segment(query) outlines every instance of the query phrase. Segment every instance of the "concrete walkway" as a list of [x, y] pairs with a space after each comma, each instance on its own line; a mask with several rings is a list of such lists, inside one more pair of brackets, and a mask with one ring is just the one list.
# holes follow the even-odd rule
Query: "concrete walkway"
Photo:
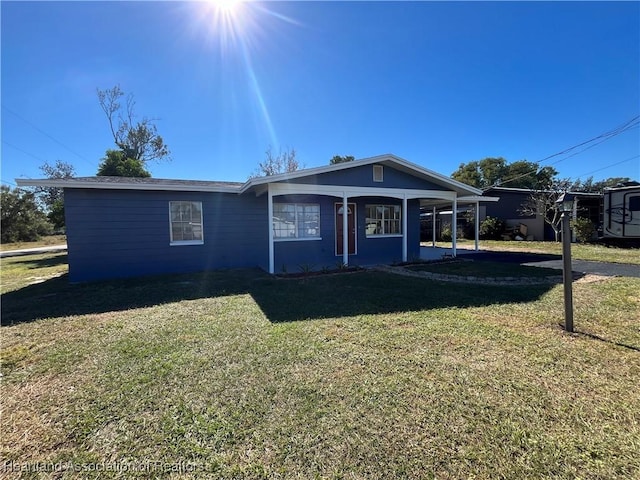
[[45, 246], [33, 248], [12, 250], [4, 251], [0, 252], [0, 258], [17, 256], [39, 254], [63, 251], [67, 251], [67, 247], [66, 243], [61, 245]]

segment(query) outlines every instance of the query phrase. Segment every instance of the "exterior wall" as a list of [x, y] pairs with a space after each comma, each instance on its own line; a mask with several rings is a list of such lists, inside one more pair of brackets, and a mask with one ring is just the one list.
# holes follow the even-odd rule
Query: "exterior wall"
[[[307, 269], [319, 270], [323, 268], [334, 269], [342, 263], [342, 255], [336, 255], [335, 204], [343, 201], [337, 197], [314, 195], [288, 195], [274, 197], [274, 203], [316, 203], [320, 205], [321, 240], [290, 240], [274, 242], [274, 265], [275, 273], [295, 273]], [[371, 204], [402, 205], [401, 200], [385, 197], [350, 197], [348, 203], [356, 203], [356, 253], [349, 256], [349, 264], [361, 266], [402, 261], [402, 237], [366, 238], [366, 213], [365, 206]], [[419, 258], [420, 223], [419, 219], [420, 211], [418, 200], [409, 200], [407, 216], [408, 226], [408, 238], [407, 259]]]
[[501, 199], [497, 202], [490, 202], [486, 204], [484, 216], [481, 216], [481, 221], [488, 216], [504, 220], [508, 227], [516, 227], [521, 223], [527, 225], [527, 232], [528, 236], [533, 236], [535, 240], [543, 240], [548, 239], [544, 219], [539, 215], [522, 215], [519, 211], [524, 203], [528, 200], [529, 196], [528, 192], [498, 190], [494, 191], [488, 190], [485, 194], [489, 196], [497, 196]]
[[[198, 192], [65, 189], [65, 209], [71, 282], [166, 273], [187, 272], [236, 267], [259, 267], [268, 270], [268, 226], [266, 197], [259, 198], [252, 194], [244, 195]], [[169, 200], [201, 201], [203, 205], [203, 245], [170, 246]]]
[[389, 166], [383, 164], [383, 182], [373, 182], [373, 165], [370, 164], [358, 167], [299, 178], [291, 180], [291, 183], [309, 184], [316, 185], [341, 185], [380, 188], [392, 188], [411, 189], [434, 190], [445, 191], [445, 188], [428, 181], [400, 171]]

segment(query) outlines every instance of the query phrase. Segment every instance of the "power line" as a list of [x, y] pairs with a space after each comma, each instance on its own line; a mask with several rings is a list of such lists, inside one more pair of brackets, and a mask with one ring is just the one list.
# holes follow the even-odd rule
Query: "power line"
[[37, 160], [42, 161], [46, 163], [47, 161], [18, 147], [8, 142], [3, 139], [2, 142], [4, 144], [21, 152]]
[[94, 162], [92, 162], [52, 136], [34, 124], [23, 117], [19, 114], [2, 104], [2, 109], [3, 109], [12, 114], [39, 132], [53, 141], [92, 166], [95, 166]]
[[555, 157], [562, 155], [582, 146], [605, 137], [605, 141], [610, 138], [612, 138], [626, 131], [639, 125], [640, 123], [640, 115], [634, 117], [630, 120], [615, 128], [610, 131], [604, 133], [557, 153], [551, 155], [535, 162], [536, 163], [540, 163]]
[[598, 172], [630, 161], [640, 157], [640, 154], [633, 156], [624, 160], [614, 163], [598, 169], [580, 175], [574, 178], [577, 180], [585, 176], [590, 175], [591, 175]]
[[[585, 148], [552, 163], [549, 165], [555, 165], [598, 145], [612, 138], [636, 127], [640, 124], [640, 115], [638, 115], [609, 131], [600, 134], [590, 139], [534, 162], [540, 166], [541, 163], [550, 159], [570, 152], [584, 145], [592, 144]], [[495, 184], [488, 188], [500, 185], [503, 185], [537, 172], [538, 168]], [[601, 140], [596, 143], [592, 143], [597, 140]]]
[[14, 182], [7, 181], [3, 179], [0, 179], [1, 182], [5, 184], [12, 185], [17, 187], [17, 183], [16, 185]]

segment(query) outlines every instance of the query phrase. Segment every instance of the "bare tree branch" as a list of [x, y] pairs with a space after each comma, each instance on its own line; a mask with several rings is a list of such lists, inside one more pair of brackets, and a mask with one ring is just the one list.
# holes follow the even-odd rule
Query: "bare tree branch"
[[136, 121], [135, 108], [135, 100], [132, 94], [126, 95], [126, 102], [124, 112], [120, 100], [125, 94], [118, 84], [110, 89], [102, 90], [97, 90], [98, 101], [108, 120], [110, 129], [116, 146], [128, 157], [143, 163], [169, 158], [170, 152], [162, 137], [158, 134], [156, 125], [147, 117], [143, 117], [141, 121]]

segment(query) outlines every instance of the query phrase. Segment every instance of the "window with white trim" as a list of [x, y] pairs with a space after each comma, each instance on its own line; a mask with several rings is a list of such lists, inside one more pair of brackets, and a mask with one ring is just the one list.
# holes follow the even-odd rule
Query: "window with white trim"
[[171, 245], [188, 245], [203, 244], [203, 229], [202, 202], [188, 201], [169, 201], [170, 219], [170, 241]]
[[273, 217], [272, 221], [275, 240], [290, 239], [320, 239], [320, 204], [286, 203], [273, 203]]
[[401, 224], [401, 206], [397, 205], [365, 205], [366, 215], [366, 236], [369, 237], [395, 235], [402, 235]]

